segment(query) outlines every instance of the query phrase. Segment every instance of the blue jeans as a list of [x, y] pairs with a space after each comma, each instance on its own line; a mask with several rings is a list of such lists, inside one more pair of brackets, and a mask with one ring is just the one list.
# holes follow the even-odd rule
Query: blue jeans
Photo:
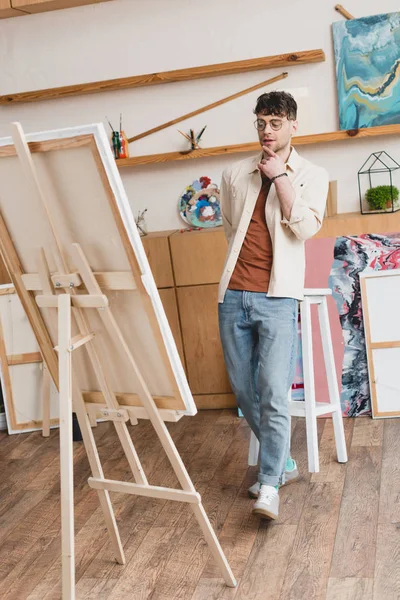
[[237, 402], [252, 430], [260, 441], [260, 469], [258, 479], [259, 483], [274, 486], [282, 483], [290, 447], [290, 420], [288, 406], [288, 393], [294, 378], [297, 341], [297, 327], [298, 301], [294, 299], [269, 297], [264, 293], [228, 290], [223, 303], [219, 304], [219, 326], [225, 361], [230, 380]]

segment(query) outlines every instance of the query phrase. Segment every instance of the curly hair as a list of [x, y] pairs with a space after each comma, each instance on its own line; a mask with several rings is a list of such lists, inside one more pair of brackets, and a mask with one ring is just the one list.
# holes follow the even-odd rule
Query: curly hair
[[296, 120], [297, 116], [297, 104], [292, 95], [283, 91], [273, 91], [268, 93], [264, 93], [258, 97], [254, 113], [256, 114], [280, 116], [281, 117], [285, 116], [290, 120]]

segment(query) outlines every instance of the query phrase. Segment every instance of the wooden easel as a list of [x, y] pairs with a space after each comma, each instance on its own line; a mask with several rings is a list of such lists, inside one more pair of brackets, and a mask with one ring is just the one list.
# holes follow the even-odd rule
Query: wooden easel
[[[92, 473], [88, 484], [97, 491], [117, 562], [124, 565], [125, 558], [109, 495], [111, 491], [189, 503], [212, 553], [220, 568], [226, 584], [235, 588], [236, 581], [192, 482], [161, 416], [154, 399], [109, 305], [108, 297], [103, 293], [100, 284], [79, 244], [73, 244], [70, 252], [75, 268], [72, 273], [65, 259], [66, 248], [62, 248], [51, 214], [48, 201], [40, 185], [30, 151], [19, 124], [13, 124], [13, 141], [26, 175], [43, 203], [54, 242], [50, 258], [41, 247], [37, 256], [37, 275], [24, 276], [14, 246], [4, 222], [0, 217], [0, 247], [14, 284], [34, 329], [39, 344], [60, 395], [60, 438], [62, 541], [62, 578], [63, 600], [75, 600], [74, 547], [73, 462], [71, 410], [76, 412]], [[130, 416], [128, 410], [121, 406], [108, 380], [98, 352], [101, 336], [89, 330], [87, 310], [96, 310], [108, 335], [122, 350], [139, 382], [138, 395], [177, 476], [182, 490], [151, 486], [147, 480], [126, 425]], [[85, 348], [102, 394], [102, 402], [95, 408], [100, 408], [103, 417], [113, 422], [134, 477], [135, 483], [105, 480], [88, 416], [89, 408], [85, 401], [72, 361], [72, 352], [81, 346]], [[50, 334], [38, 308], [52, 309], [57, 316], [58, 328], [58, 344], [53, 350]], [[131, 285], [132, 273], [119, 274], [116, 289], [121, 289], [121, 278]], [[114, 274], [102, 274], [107, 280], [107, 289], [113, 289]], [[52, 258], [57, 266], [57, 273], [51, 275], [47, 260]], [[42, 294], [34, 296], [30, 291], [33, 287]], [[77, 329], [79, 335], [73, 335], [73, 326]], [[54, 350], [58, 351], [58, 362], [54, 354]]]

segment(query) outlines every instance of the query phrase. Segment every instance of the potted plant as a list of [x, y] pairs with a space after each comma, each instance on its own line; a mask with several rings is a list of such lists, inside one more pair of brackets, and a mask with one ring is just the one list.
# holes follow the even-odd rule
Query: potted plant
[[399, 195], [399, 191], [397, 187], [390, 185], [379, 185], [381, 186], [371, 187], [366, 191], [365, 198], [371, 210], [383, 210], [392, 208], [392, 201], [393, 203], [393, 207], [398, 204]]

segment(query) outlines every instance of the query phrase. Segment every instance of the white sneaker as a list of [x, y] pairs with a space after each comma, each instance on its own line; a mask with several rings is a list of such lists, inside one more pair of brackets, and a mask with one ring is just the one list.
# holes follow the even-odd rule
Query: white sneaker
[[257, 514], [265, 518], [274, 520], [278, 518], [279, 510], [279, 496], [278, 491], [275, 487], [267, 485], [261, 485], [261, 486], [258, 498], [254, 505], [252, 512], [253, 514]]
[[[280, 486], [282, 487], [289, 484], [294, 482], [300, 479], [300, 475], [295, 461], [293, 461], [295, 466], [291, 471], [285, 471], [285, 482]], [[251, 498], [258, 498], [260, 490], [260, 484], [261, 483], [257, 482], [248, 489], [248, 493]]]

